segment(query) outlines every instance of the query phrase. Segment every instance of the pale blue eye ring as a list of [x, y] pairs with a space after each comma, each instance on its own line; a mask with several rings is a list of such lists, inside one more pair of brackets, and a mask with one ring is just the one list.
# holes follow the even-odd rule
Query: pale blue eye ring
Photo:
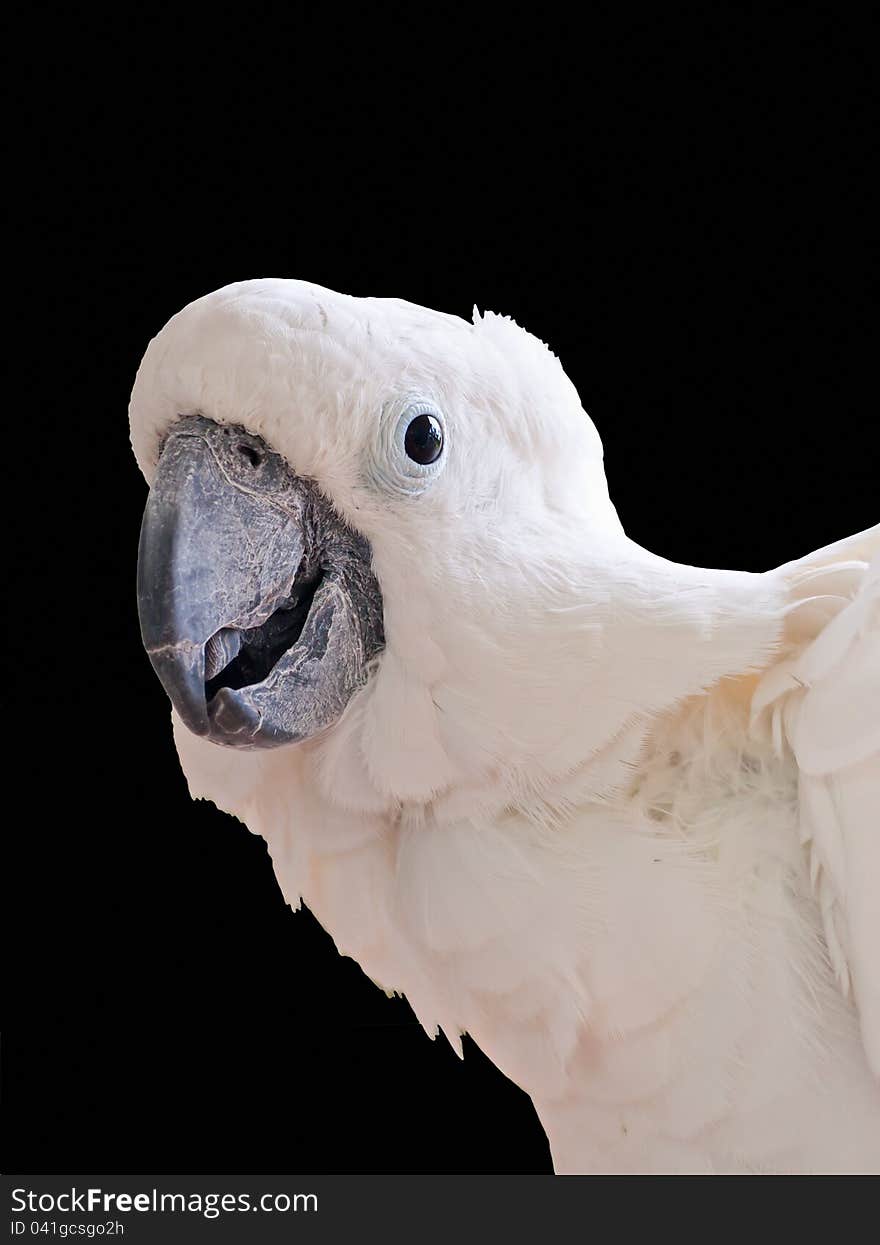
[[[372, 474], [376, 482], [391, 490], [409, 495], [422, 493], [443, 469], [449, 450], [449, 436], [447, 423], [437, 404], [430, 399], [410, 395], [386, 405], [382, 412], [380, 432], [372, 465]], [[412, 456], [414, 436], [411, 428], [414, 424], [417, 433], [429, 433], [433, 448], [431, 461], [419, 462]]]

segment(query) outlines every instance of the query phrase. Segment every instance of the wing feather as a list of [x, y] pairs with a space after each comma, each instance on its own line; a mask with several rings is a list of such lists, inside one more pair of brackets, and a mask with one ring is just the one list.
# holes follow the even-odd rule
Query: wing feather
[[788, 583], [791, 606], [787, 634], [791, 646], [786, 658], [768, 671], [757, 688], [753, 703], [753, 717], [769, 712], [773, 740], [791, 749], [798, 767], [800, 836], [810, 852], [811, 874], [822, 914], [829, 953], [844, 994], [852, 991], [859, 1010], [864, 1045], [874, 1074], [880, 1079], [880, 526], [779, 569]]

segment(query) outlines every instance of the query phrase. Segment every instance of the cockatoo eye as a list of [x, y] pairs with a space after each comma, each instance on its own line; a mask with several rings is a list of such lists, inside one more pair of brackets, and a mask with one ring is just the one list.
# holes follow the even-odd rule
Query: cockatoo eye
[[439, 421], [432, 415], [426, 412], [417, 415], [408, 425], [405, 433], [404, 446], [407, 456], [418, 464], [425, 466], [436, 462], [443, 450], [443, 432]]
[[410, 394], [388, 402], [382, 409], [378, 435], [372, 451], [369, 469], [373, 482], [386, 490], [408, 496], [418, 495], [429, 487], [444, 466], [449, 453], [449, 428], [444, 415], [433, 400]]

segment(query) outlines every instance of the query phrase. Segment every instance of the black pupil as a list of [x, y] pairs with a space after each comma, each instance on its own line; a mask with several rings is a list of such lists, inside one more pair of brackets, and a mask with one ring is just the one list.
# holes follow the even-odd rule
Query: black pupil
[[443, 443], [442, 431], [439, 422], [432, 416], [426, 413], [416, 417], [409, 423], [405, 436], [405, 450], [409, 458], [421, 465], [427, 465], [436, 461], [442, 451]]

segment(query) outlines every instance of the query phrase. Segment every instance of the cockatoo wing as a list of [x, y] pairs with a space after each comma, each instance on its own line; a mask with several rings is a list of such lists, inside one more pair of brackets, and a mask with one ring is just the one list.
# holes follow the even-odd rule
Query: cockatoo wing
[[828, 947], [843, 992], [852, 992], [859, 1010], [864, 1045], [874, 1074], [880, 1079], [880, 525], [780, 568], [792, 600], [787, 620], [788, 656], [764, 675], [753, 700], [753, 718], [763, 714], [778, 748], [789, 746], [798, 766], [799, 832], [811, 856], [811, 874], [821, 908]]

